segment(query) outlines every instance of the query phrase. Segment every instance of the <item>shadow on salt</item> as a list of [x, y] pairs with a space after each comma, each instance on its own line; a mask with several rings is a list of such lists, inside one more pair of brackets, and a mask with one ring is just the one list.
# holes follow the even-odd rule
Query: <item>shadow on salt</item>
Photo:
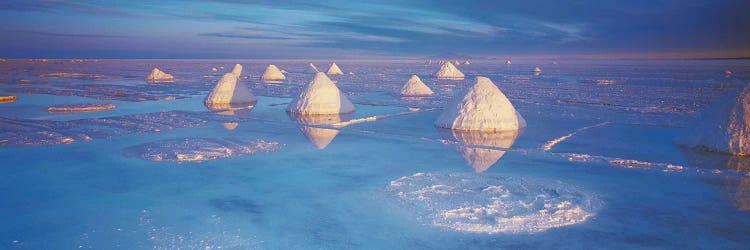
[[713, 169], [713, 173], [720, 174], [724, 171], [734, 171], [740, 173], [740, 175], [722, 175], [724, 179], [720, 185], [724, 187], [728, 194], [728, 199], [734, 208], [740, 211], [750, 211], [750, 157], [744, 157], [705, 151], [688, 148], [681, 148], [684, 157], [689, 166], [693, 166], [708, 169]]
[[451, 173], [417, 173], [413, 175], [401, 177], [391, 182], [386, 190], [398, 199], [411, 207], [410, 211], [417, 211], [419, 219], [435, 227], [462, 232], [490, 234], [504, 234], [537, 233], [551, 229], [583, 223], [595, 215], [596, 211], [602, 207], [603, 203], [596, 195], [559, 181], [538, 180], [516, 177], [508, 177], [491, 174]]

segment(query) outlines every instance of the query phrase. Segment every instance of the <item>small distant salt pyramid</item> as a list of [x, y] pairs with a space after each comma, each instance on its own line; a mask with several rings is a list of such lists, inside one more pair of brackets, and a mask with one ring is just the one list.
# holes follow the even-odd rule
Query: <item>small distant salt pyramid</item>
[[458, 60], [454, 60], [453, 63], [455, 65], [460, 65], [460, 62]]
[[465, 60], [463, 64], [466, 65], [470, 65], [470, 63], [467, 59], [466, 62]]
[[526, 127], [526, 122], [522, 116], [517, 112], [511, 103], [498, 87], [488, 78], [484, 77], [477, 77], [475, 85], [469, 89], [464, 96], [456, 99], [448, 105], [441, 115], [437, 119], [435, 123], [437, 127], [457, 130], [480, 131], [506, 131], [517, 130]]
[[535, 67], [534, 72], [540, 73], [542, 71], [539, 67]]
[[305, 73], [316, 73], [320, 72], [316, 66], [312, 63], [311, 64], [310, 62], [308, 68], [303, 72]]
[[401, 94], [404, 96], [429, 96], [435, 93], [426, 85], [425, 85], [417, 75], [413, 75], [404, 85], [401, 90]]
[[325, 73], [319, 72], [298, 97], [292, 100], [287, 108], [287, 112], [301, 114], [333, 114], [350, 113], [355, 111], [354, 105], [348, 99], [344, 93], [338, 89], [338, 88]]
[[511, 65], [513, 63], [509, 60], [507, 60], [505, 64], [507, 65]]
[[465, 77], [463, 73], [450, 62], [446, 62], [446, 63], [442, 65], [440, 69], [436, 74], [436, 76], [440, 79], [462, 79]]
[[705, 110], [697, 122], [684, 130], [682, 135], [676, 139], [676, 143], [682, 145], [704, 150], [725, 153], [742, 156], [750, 156], [750, 83], [734, 90]]
[[170, 74], [168, 74], [162, 71], [157, 68], [154, 68], [150, 74], [146, 77], [146, 81], [150, 83], [170, 82], [174, 82], [175, 80], [174, 76]]
[[729, 70], [725, 70], [725, 76], [730, 77], [733, 73], [733, 72]]
[[266, 69], [261, 78], [262, 80], [267, 81], [281, 81], [285, 80], [285, 76], [284, 75], [275, 65], [271, 64]]
[[219, 70], [216, 68], [212, 68], [211, 70], [212, 72], [216, 72]]
[[[215, 87], [207, 97], [205, 101], [206, 106], [210, 108], [214, 107], [218, 109], [225, 108], [229, 108], [237, 106], [249, 106], [257, 103], [257, 99], [242, 82], [239, 82], [238, 75], [231, 73], [227, 73], [220, 79]], [[241, 65], [239, 70], [241, 73]]]
[[328, 75], [342, 75], [344, 74], [340, 68], [339, 68], [335, 62], [330, 66], [330, 67], [327, 72]]
[[431, 60], [427, 60], [426, 59], [425, 64], [429, 65], [433, 63], [432, 62]]
[[231, 73], [235, 75], [238, 78], [240, 78], [243, 68], [242, 65], [238, 64], [236, 64], [232, 70]]

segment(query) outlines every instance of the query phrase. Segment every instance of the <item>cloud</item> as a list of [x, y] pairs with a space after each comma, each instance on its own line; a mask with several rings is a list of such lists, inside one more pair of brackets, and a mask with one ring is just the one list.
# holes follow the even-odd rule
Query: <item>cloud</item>
[[65, 37], [86, 38], [128, 38], [129, 36], [116, 35], [98, 34], [71, 33], [62, 33], [42, 31], [17, 30], [11, 30], [8, 32], [22, 33], [45, 36]]

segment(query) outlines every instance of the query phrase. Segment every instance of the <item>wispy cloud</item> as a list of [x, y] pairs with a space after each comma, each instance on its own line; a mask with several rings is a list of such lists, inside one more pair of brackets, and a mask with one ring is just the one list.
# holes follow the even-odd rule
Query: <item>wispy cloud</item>
[[5, 32], [22, 33], [36, 35], [44, 36], [65, 37], [88, 38], [128, 38], [129, 36], [118, 35], [100, 34], [73, 33], [63, 33], [43, 31], [21, 30], [10, 30]]

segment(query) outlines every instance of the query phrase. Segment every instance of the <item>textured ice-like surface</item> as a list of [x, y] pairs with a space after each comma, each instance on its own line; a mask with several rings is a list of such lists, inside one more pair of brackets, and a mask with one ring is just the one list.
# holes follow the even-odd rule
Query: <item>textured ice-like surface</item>
[[413, 175], [401, 177], [391, 182], [387, 190], [398, 198], [420, 210], [422, 216], [434, 226], [464, 232], [495, 234], [508, 233], [537, 233], [553, 228], [568, 226], [584, 222], [594, 215], [601, 206], [601, 201], [593, 194], [558, 181], [549, 181], [491, 175], [422, 173], [417, 173]]
[[149, 113], [116, 117], [85, 119], [69, 121], [45, 121], [0, 117], [0, 146], [37, 146], [67, 144], [77, 141], [87, 141], [99, 138], [108, 138], [121, 135], [143, 133], [157, 133], [178, 128], [186, 128], [204, 125], [208, 120], [212, 118], [214, 114], [204, 114], [192, 112], [171, 111], [167, 112]]
[[83, 104], [71, 104], [52, 106], [48, 107], [47, 110], [49, 112], [92, 112], [110, 110], [115, 109], [117, 105], [106, 103], [85, 103]]
[[161, 162], [161, 161], [176, 162], [199, 162], [263, 152], [271, 152], [276, 150], [280, 147], [280, 143], [276, 142], [268, 142], [261, 140], [252, 141], [233, 138], [179, 138], [153, 142], [137, 145], [126, 149], [125, 155], [139, 157], [146, 160]]

